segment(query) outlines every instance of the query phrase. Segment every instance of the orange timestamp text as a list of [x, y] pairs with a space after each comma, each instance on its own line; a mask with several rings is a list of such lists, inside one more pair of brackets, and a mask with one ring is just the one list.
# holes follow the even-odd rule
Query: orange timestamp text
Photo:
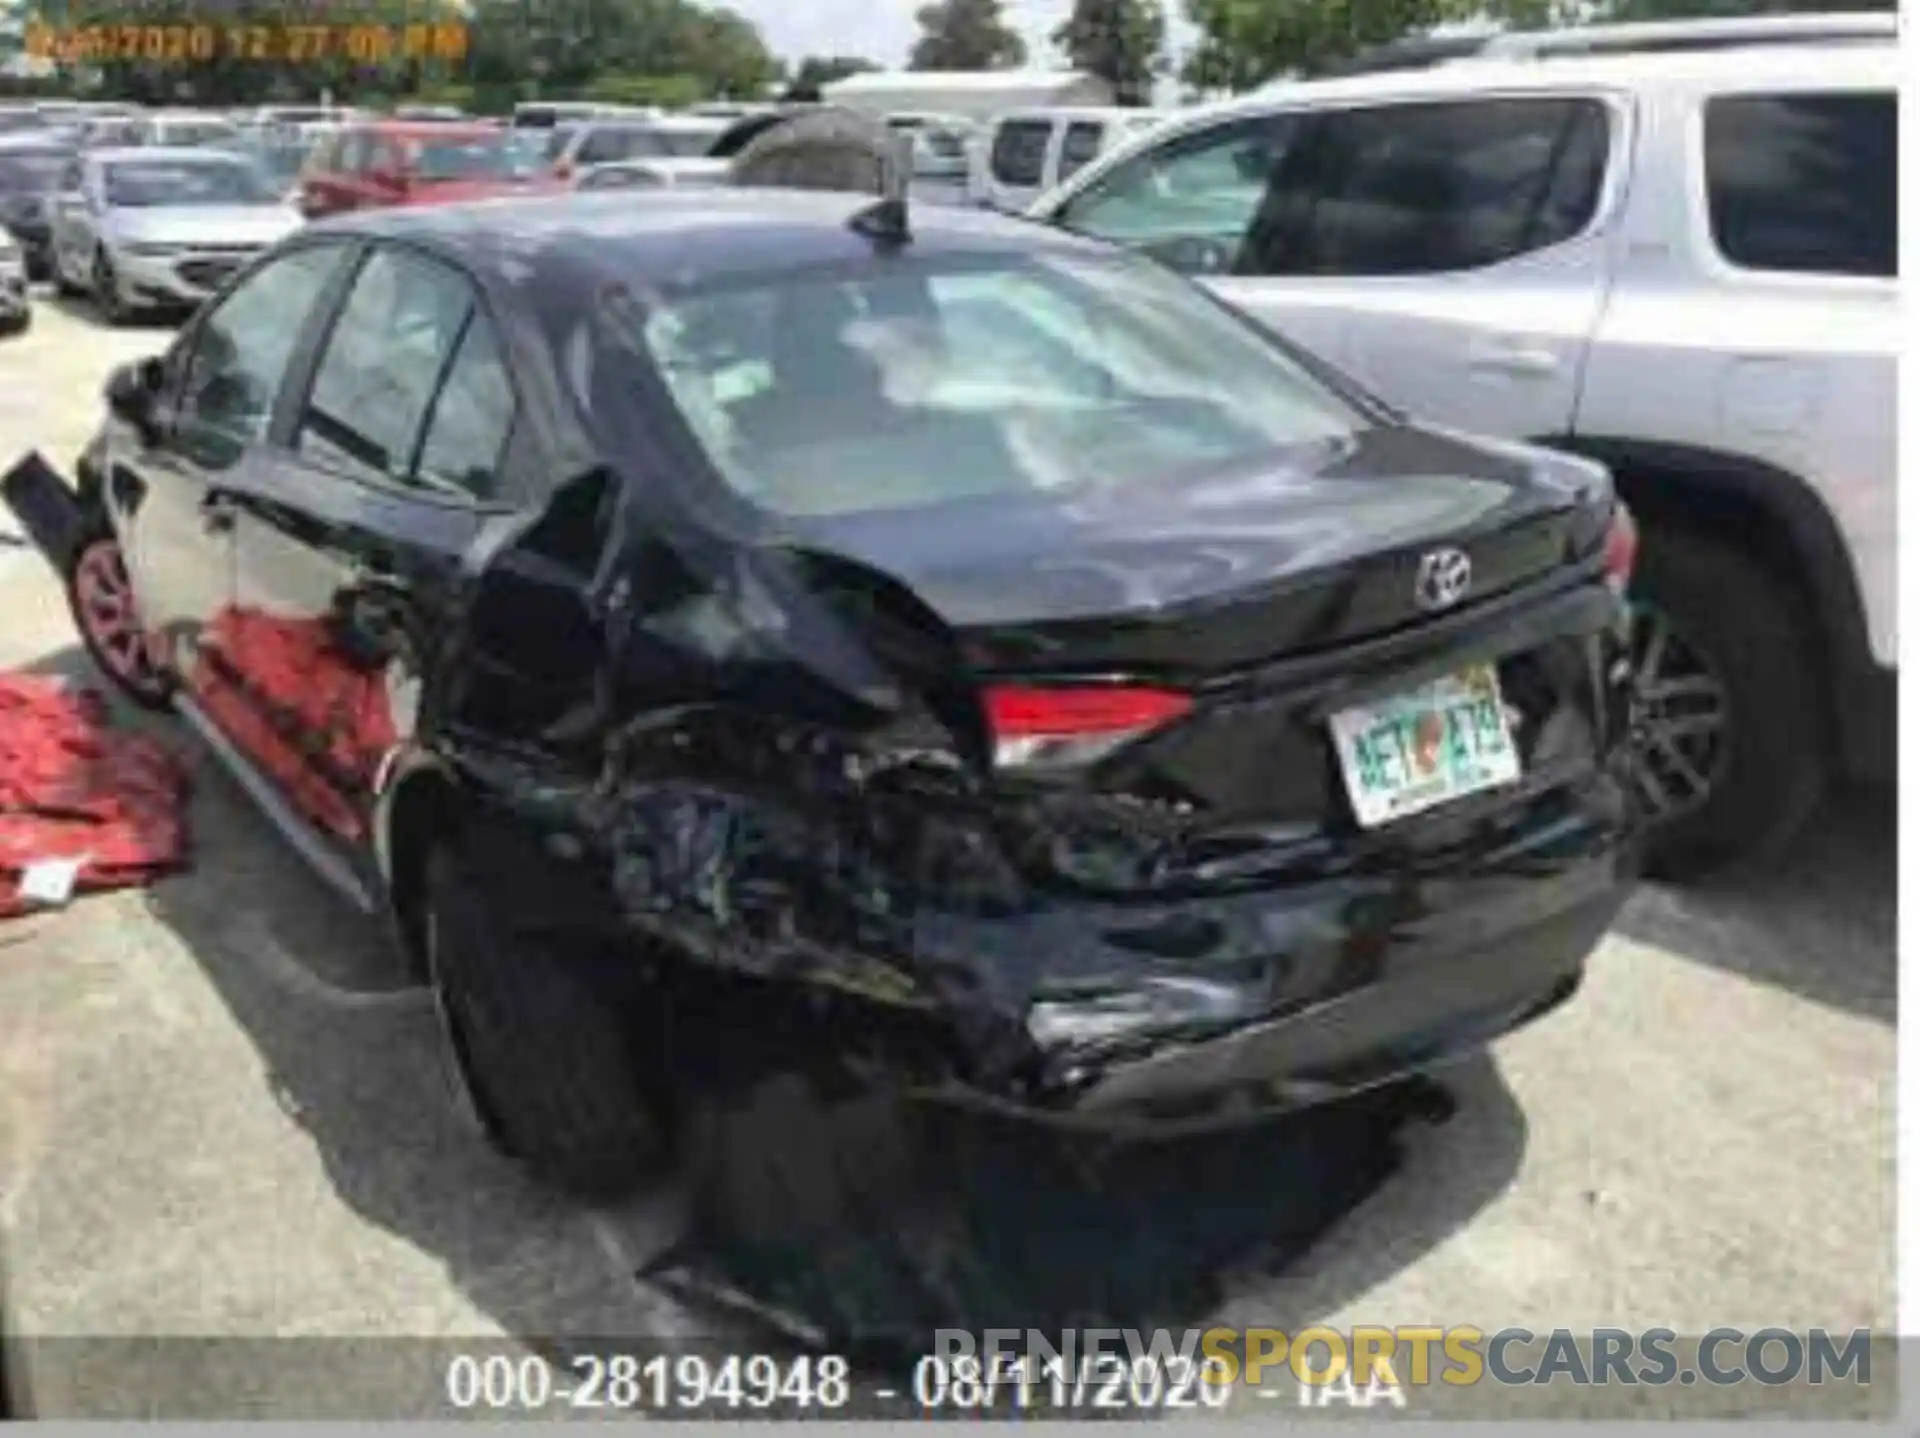
[[364, 65], [401, 59], [465, 61], [469, 47], [469, 28], [463, 21], [427, 24], [102, 24], [73, 27], [30, 25], [24, 38], [28, 54], [61, 62], [197, 64], [223, 60], [302, 65], [344, 59]]

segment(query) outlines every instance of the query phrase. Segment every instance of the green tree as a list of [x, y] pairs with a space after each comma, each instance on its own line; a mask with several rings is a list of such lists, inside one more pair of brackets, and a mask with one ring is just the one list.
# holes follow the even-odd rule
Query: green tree
[[687, 0], [473, 0], [471, 81], [490, 108], [537, 95], [558, 98], [579, 95], [604, 75], [628, 82], [644, 77], [693, 77], [699, 97], [754, 95], [780, 76], [780, 68], [755, 27], [735, 11], [696, 5]]
[[807, 55], [794, 69], [784, 96], [787, 101], [810, 102], [819, 100], [822, 87], [853, 75], [881, 69], [875, 62], [860, 57]]
[[1022, 37], [1005, 23], [1000, 0], [935, 0], [916, 11], [916, 20], [922, 32], [910, 52], [909, 67], [916, 70], [986, 70], [1016, 68], [1026, 61], [1026, 46]]
[[1076, 0], [1071, 13], [1051, 36], [1075, 67], [1108, 81], [1120, 103], [1145, 105], [1150, 101], [1154, 79], [1162, 67], [1167, 18], [1159, 0]]
[[1242, 90], [1287, 73], [1316, 68], [1371, 47], [1444, 22], [1463, 19], [1485, 9], [1473, 0], [1188, 0], [1188, 17], [1202, 34], [1183, 67], [1183, 79], [1200, 88]]

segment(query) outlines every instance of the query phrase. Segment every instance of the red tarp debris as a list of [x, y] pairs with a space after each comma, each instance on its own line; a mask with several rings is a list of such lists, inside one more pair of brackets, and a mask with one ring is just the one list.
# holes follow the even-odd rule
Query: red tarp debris
[[184, 863], [188, 847], [186, 816], [188, 777], [177, 757], [153, 739], [111, 729], [108, 707], [100, 694], [37, 675], [0, 674], [0, 917], [16, 915], [35, 906], [20, 890], [29, 867], [57, 860], [81, 861], [72, 888], [85, 891], [140, 885]]
[[262, 769], [278, 783], [302, 815], [352, 843], [364, 839], [376, 772], [399, 737], [388, 694], [386, 666], [357, 666], [334, 644], [325, 621], [280, 616], [238, 607], [221, 610], [207, 627], [190, 685], [203, 711]]

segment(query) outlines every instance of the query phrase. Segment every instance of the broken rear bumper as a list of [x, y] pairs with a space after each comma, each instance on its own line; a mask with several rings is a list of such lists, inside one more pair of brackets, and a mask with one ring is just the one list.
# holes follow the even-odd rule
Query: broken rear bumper
[[[1587, 957], [1612, 922], [1631, 888], [1612, 859], [1600, 859], [1551, 881], [1554, 902], [1505, 900], [1455, 913], [1456, 937], [1409, 935], [1392, 940], [1374, 979], [1217, 1035], [1185, 1041], [1165, 1041], [1143, 1052], [1060, 1072], [1054, 1093], [1035, 1095], [1034, 1116], [1058, 1122], [1127, 1127], [1203, 1126], [1327, 1102], [1469, 1055], [1568, 998], [1578, 986]], [[1479, 938], [1465, 935], [1487, 923]]]

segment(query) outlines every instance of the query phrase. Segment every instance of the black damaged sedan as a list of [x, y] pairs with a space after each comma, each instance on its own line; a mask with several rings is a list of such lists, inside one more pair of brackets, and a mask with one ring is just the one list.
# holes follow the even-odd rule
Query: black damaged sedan
[[1469, 1051], [1566, 998], [1632, 882], [1636, 826], [1625, 775], [1622, 598], [1634, 537], [1603, 470], [1573, 458], [1421, 428], [1150, 262], [1008, 218], [771, 190], [556, 198], [374, 213], [308, 229], [252, 265], [157, 358], [122, 370], [72, 486], [31, 460], [8, 479], [9, 498], [65, 573], [86, 647], [136, 699], [178, 709], [325, 877], [397, 927], [406, 961], [433, 987], [473, 1105], [503, 1147], [566, 1188], [614, 1193], [666, 1158], [687, 1099], [776, 1071], [856, 1079], [1053, 1123], [1145, 1132], [1227, 1122], [1354, 1093]]

